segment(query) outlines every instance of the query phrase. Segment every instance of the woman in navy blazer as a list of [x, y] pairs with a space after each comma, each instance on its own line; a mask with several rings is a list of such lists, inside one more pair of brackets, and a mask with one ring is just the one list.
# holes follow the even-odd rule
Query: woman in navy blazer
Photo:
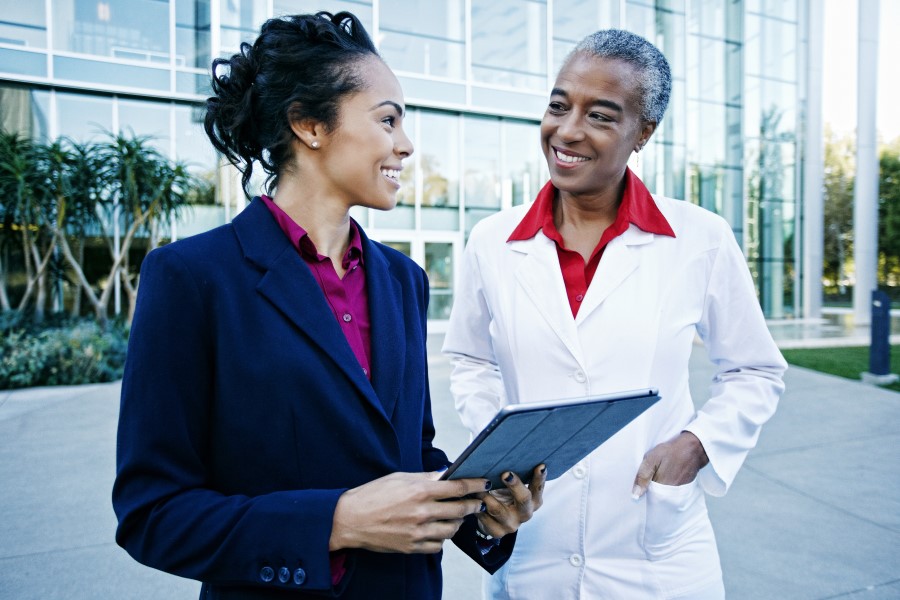
[[540, 506], [545, 475], [539, 466], [529, 487], [509, 472], [506, 495], [488, 495], [485, 479], [438, 481], [436, 473], [449, 463], [443, 452], [434, 447], [425, 344], [428, 285], [425, 273], [406, 256], [371, 240], [348, 215], [351, 205], [385, 210], [394, 207], [402, 162], [414, 149], [402, 129], [403, 93], [357, 19], [349, 13], [321, 13], [267, 21], [254, 45], [242, 44], [240, 54], [213, 62], [213, 97], [209, 98], [206, 128], [215, 147], [242, 169], [245, 191], [256, 160], [268, 174], [274, 197], [255, 198], [230, 224], [153, 251], [144, 262], [123, 383], [113, 504], [119, 521], [116, 540], [140, 563], [204, 583], [200, 597], [240, 599], [330, 597], [361, 599], [440, 598], [440, 548], [448, 538], [491, 573], [509, 558], [517, 529]]

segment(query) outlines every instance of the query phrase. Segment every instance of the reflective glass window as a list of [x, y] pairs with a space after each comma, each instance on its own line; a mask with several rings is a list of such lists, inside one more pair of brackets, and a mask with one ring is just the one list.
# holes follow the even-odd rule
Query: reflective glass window
[[3, 14], [0, 18], [0, 43], [32, 48], [43, 49], [47, 48], [47, 25], [45, 9], [45, 3], [41, 1], [17, 1], [15, 2], [5, 2], [3, 6]]
[[467, 208], [501, 208], [500, 174], [500, 122], [497, 118], [465, 117], [465, 196]]
[[379, 50], [387, 63], [395, 70], [458, 79], [465, 79], [465, 4], [463, 0], [432, 0], [428, 2], [411, 3], [406, 0], [381, 0], [380, 5], [379, 34]]
[[629, 4], [627, 15], [627, 28], [631, 31], [640, 35], [655, 45], [663, 53], [670, 65], [673, 77], [684, 77], [685, 47], [684, 14], [637, 4]]
[[539, 125], [507, 121], [503, 125], [504, 158], [502, 192], [510, 196], [508, 204], [515, 205], [532, 202], [543, 183], [542, 178], [545, 160], [541, 150]]
[[359, 19], [369, 34], [375, 36], [372, 30], [373, 22], [373, 12], [371, 0], [273, 0], [273, 15], [277, 16], [301, 14], [311, 14], [324, 10], [333, 14], [343, 11], [351, 12]]
[[169, 3], [155, 0], [55, 0], [53, 4], [54, 48], [58, 50], [158, 65], [167, 65], [169, 61]]
[[47, 76], [47, 62], [46, 55], [41, 52], [24, 51], [8, 48], [0, 48], [0, 71], [22, 75], [31, 75], [41, 77]]
[[258, 36], [262, 24], [267, 18], [266, 8], [267, 0], [218, 0], [220, 4], [221, 34], [221, 55], [230, 55], [237, 52], [242, 42], [252, 43]]
[[18, 134], [24, 137], [37, 140], [46, 140], [48, 136], [48, 120], [49, 92], [31, 89], [23, 86], [0, 84], [0, 130]]
[[180, 67], [208, 69], [211, 61], [210, 38], [210, 0], [175, 0], [176, 67]]
[[128, 136], [134, 135], [148, 138], [148, 144], [158, 150], [165, 156], [170, 156], [172, 148], [170, 130], [170, 105], [166, 103], [123, 99], [118, 99], [119, 131]]
[[206, 135], [203, 126], [203, 121], [205, 114], [205, 109], [199, 106], [192, 106], [177, 104], [173, 106], [175, 125], [174, 158], [179, 161], [185, 162], [192, 173], [203, 180], [210, 186], [214, 194], [217, 189], [221, 189], [218, 183], [217, 155]]
[[480, 82], [539, 90], [545, 90], [547, 86], [547, 12], [545, 3], [534, 0], [471, 0], [472, 58], [472, 72], [475, 80]]
[[423, 229], [436, 229], [459, 230], [459, 179], [460, 173], [459, 116], [427, 111], [420, 111], [419, 146], [416, 150], [422, 181], [421, 222]]
[[425, 256], [425, 270], [428, 275], [430, 290], [430, 297], [428, 309], [428, 319], [449, 319], [453, 298], [453, 244], [448, 242], [424, 242]]
[[109, 132], [113, 132], [112, 113], [112, 98], [68, 93], [56, 92], [57, 114], [59, 126], [58, 135], [70, 137], [79, 142], [97, 141], [107, 138]]
[[554, 40], [563, 40], [576, 43], [588, 35], [599, 29], [611, 27], [616, 24], [616, 8], [615, 3], [604, 0], [554, 0], [553, 7], [553, 34]]

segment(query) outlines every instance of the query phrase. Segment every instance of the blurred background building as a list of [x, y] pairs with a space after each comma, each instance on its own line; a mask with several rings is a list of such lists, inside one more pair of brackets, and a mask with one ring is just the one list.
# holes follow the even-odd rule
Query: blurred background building
[[468, 232], [479, 219], [510, 206], [530, 202], [547, 177], [539, 145], [538, 126], [556, 71], [577, 40], [599, 28], [622, 27], [641, 34], [661, 48], [672, 65], [674, 84], [670, 109], [634, 168], [652, 191], [698, 204], [724, 216], [731, 224], [751, 267], [765, 314], [771, 318], [801, 316], [805, 310], [802, 226], [809, 88], [809, 39], [821, 39], [821, 2], [811, 0], [2, 0], [0, 14], [0, 95], [3, 126], [41, 140], [67, 136], [83, 141], [119, 130], [154, 136], [154, 144], [168, 156], [190, 162], [196, 172], [215, 184], [215, 204], [195, 207], [170, 235], [179, 238], [228, 221], [246, 205], [235, 169], [221, 164], [201, 128], [212, 57], [233, 54], [241, 41], [253, 41], [265, 18], [301, 12], [350, 10], [360, 17], [403, 86], [408, 106], [407, 127], [417, 150], [404, 171], [398, 208], [390, 212], [354, 211], [371, 236], [409, 254], [429, 272], [432, 288], [430, 315], [437, 330], [448, 316], [453, 297], [455, 271]]

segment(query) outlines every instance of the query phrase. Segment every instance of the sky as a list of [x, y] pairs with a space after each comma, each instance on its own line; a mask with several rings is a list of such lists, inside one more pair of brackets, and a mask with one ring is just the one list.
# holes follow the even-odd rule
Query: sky
[[[835, 132], [852, 134], [855, 130], [857, 117], [857, 45], [858, 35], [857, 0], [825, 0], [825, 21], [823, 63], [823, 119]], [[881, 0], [879, 16], [880, 21], [877, 93], [877, 128], [881, 140], [887, 143], [900, 137], [900, 55], [900, 0]]]

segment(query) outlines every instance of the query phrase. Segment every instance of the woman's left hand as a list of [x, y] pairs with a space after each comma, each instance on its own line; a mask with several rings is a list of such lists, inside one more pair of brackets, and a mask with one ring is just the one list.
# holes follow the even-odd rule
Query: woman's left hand
[[542, 496], [547, 475], [545, 465], [539, 465], [534, 470], [530, 483], [526, 486], [515, 473], [509, 472], [502, 474], [506, 490], [493, 490], [483, 495], [482, 500], [486, 506], [486, 511], [476, 514], [482, 531], [496, 538], [517, 531], [520, 525], [530, 519], [535, 511], [542, 506]]
[[646, 453], [635, 478], [632, 492], [632, 496], [636, 499], [640, 498], [646, 491], [651, 480], [664, 485], [675, 486], [683, 485], [691, 482], [695, 479], [699, 470], [707, 464], [709, 460], [701, 443], [695, 435], [687, 431], [683, 431], [673, 439], [658, 445]]

